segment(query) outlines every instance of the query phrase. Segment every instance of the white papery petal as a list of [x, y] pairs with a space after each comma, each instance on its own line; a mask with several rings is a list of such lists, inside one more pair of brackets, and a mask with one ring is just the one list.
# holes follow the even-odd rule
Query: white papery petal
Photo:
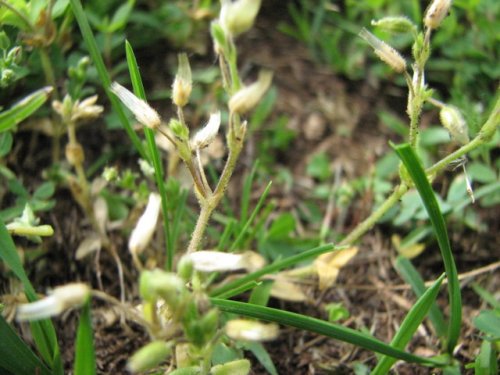
[[129, 251], [136, 254], [141, 253], [146, 248], [150, 241], [155, 230], [160, 210], [161, 202], [161, 197], [155, 193], [151, 193], [148, 202], [147, 207], [137, 223], [133, 231], [129, 240]]
[[192, 143], [192, 147], [195, 149], [199, 149], [207, 147], [216, 137], [221, 123], [221, 115], [220, 111], [211, 114], [208, 122], [202, 129], [197, 132], [193, 138]]
[[161, 120], [159, 115], [148, 103], [141, 99], [136, 96], [130, 91], [116, 82], [113, 82], [110, 87], [111, 91], [116, 95], [129, 110], [133, 113], [137, 120], [139, 122], [148, 128], [155, 129], [161, 124]]
[[232, 271], [245, 268], [244, 256], [241, 254], [228, 253], [216, 251], [203, 250], [201, 251], [194, 252], [188, 255], [192, 262], [195, 270], [203, 272], [217, 272]]

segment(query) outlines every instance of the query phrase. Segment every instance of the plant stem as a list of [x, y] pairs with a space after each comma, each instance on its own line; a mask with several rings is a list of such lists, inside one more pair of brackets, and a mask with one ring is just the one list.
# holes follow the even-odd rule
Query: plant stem
[[191, 238], [187, 251], [188, 254], [198, 250], [198, 248], [201, 242], [207, 225], [210, 217], [214, 208], [207, 202], [201, 204], [201, 208], [200, 213], [197, 220], [196, 225]]

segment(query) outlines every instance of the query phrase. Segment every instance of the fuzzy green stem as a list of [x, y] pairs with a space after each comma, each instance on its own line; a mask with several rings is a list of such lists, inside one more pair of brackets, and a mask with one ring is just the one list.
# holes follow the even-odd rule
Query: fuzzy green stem
[[207, 225], [214, 208], [206, 202], [201, 204], [201, 209], [190, 242], [188, 246], [187, 253], [191, 253], [197, 251], [201, 243]]

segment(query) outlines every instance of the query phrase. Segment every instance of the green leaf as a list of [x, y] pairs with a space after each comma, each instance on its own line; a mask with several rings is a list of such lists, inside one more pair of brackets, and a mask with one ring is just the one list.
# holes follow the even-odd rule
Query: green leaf
[[[52, 368], [55, 374], [62, 374], [63, 370], [58, 343], [54, 327], [50, 320], [42, 320], [30, 323], [32, 334], [38, 349], [44, 359]], [[6, 228], [4, 223], [0, 221], [0, 257], [12, 271], [21, 281], [24, 287], [25, 294], [30, 302], [37, 300], [37, 295], [24, 269], [11, 237]]]
[[330, 251], [341, 249], [339, 248], [335, 248], [333, 244], [325, 244], [325, 245], [317, 247], [301, 253], [273, 263], [264, 267], [257, 271], [253, 272], [213, 290], [210, 294], [213, 297], [218, 297], [242, 286], [255, 281], [264, 275], [276, 272], [284, 268], [289, 267], [310, 258], [313, 258]]
[[393, 146], [396, 152], [402, 161], [413, 181], [420, 195], [433, 227], [434, 231], [441, 253], [448, 282], [448, 288], [450, 308], [450, 322], [448, 327], [447, 344], [448, 353], [452, 353], [457, 343], [460, 334], [461, 322], [461, 301], [460, 286], [456, 267], [450, 245], [444, 219], [440, 211], [438, 203], [424, 171], [417, 157], [409, 144], [402, 144], [404, 145]]
[[473, 323], [475, 327], [484, 333], [490, 335], [495, 339], [500, 339], [500, 312], [492, 310], [484, 310], [479, 313], [479, 315], [473, 319]]
[[[150, 155], [155, 172], [155, 181], [161, 197], [161, 203], [163, 219], [163, 226], [165, 239], [169, 240], [171, 238], [170, 234], [170, 230], [166, 190], [164, 182], [164, 175], [159, 152], [155, 140], [155, 136], [153, 130], [148, 128], [144, 128], [149, 154]], [[131, 79], [134, 92], [140, 99], [146, 100], [146, 96], [134, 52], [130, 43], [126, 41], [125, 46], [127, 62]], [[173, 264], [173, 243], [169, 241], [166, 251], [167, 252], [166, 267], [168, 271], [172, 270]]]
[[[426, 292], [424, 281], [409, 259], [401, 256], [398, 256], [395, 263], [395, 268], [400, 275], [412, 288], [417, 297], [420, 298]], [[437, 335], [441, 338], [446, 338], [446, 324], [443, 315], [435, 303], [431, 307], [429, 313], [429, 318]]]
[[49, 375], [51, 373], [44, 363], [34, 354], [26, 343], [19, 338], [19, 337], [9, 324], [5, 321], [4, 317], [0, 314], [0, 374], [5, 370], [16, 375], [27, 375], [36, 374]]
[[[431, 287], [427, 289], [415, 303], [406, 316], [396, 334], [390, 344], [392, 347], [404, 350], [404, 349], [411, 339], [419, 326], [433, 305], [438, 294], [442, 282], [444, 278], [444, 274], [439, 278], [437, 279]], [[373, 375], [382, 375], [387, 374], [392, 366], [396, 361], [396, 359], [388, 356], [382, 356], [372, 372]]]
[[248, 342], [244, 343], [243, 347], [253, 353], [253, 354], [262, 365], [266, 369], [269, 374], [274, 375], [278, 375], [277, 370], [268, 352], [265, 348], [262, 343], [258, 342]]
[[240, 302], [211, 298], [211, 303], [225, 312], [237, 314], [289, 326], [316, 333], [361, 347], [365, 349], [394, 357], [411, 363], [430, 364], [441, 367], [444, 363], [433, 359], [416, 356], [393, 347], [370, 336], [346, 327], [303, 315], [287, 311], [266, 307]]
[[135, 0], [130, 0], [126, 3], [121, 5], [114, 14], [112, 19], [108, 27], [107, 32], [112, 33], [117, 31], [125, 26], [132, 11], [134, 6]]
[[27, 96], [15, 104], [9, 109], [0, 113], [0, 133], [9, 130], [34, 113], [38, 108], [44, 104], [52, 90], [52, 87], [45, 87], [38, 90]]
[[75, 348], [74, 375], [92, 375], [96, 374], [96, 362], [93, 338], [91, 315], [90, 300], [82, 307]]
[[7, 132], [0, 133], [0, 158], [2, 158], [6, 156], [10, 151], [12, 147], [13, 141], [13, 137], [11, 132]]
[[494, 375], [498, 374], [498, 370], [497, 355], [495, 348], [495, 343], [485, 340], [481, 344], [480, 352], [475, 361], [474, 366], [475, 375]]

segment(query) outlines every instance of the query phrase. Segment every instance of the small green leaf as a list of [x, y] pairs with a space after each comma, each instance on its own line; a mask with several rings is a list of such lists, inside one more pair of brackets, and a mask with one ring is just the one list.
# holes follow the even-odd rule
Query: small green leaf
[[500, 339], [500, 312], [493, 310], [484, 310], [479, 313], [479, 315], [473, 319], [473, 323], [475, 327], [484, 333], [490, 335], [496, 339]]
[[0, 113], [0, 132], [6, 131], [12, 128], [33, 114], [38, 108], [44, 104], [52, 90], [52, 87], [45, 87], [34, 92], [15, 104], [9, 109]]
[[27, 375], [36, 374], [49, 375], [51, 373], [44, 363], [34, 354], [26, 343], [22, 341], [9, 324], [5, 321], [4, 317], [0, 314], [0, 373], [4, 373], [5, 370], [12, 374], [21, 375]]
[[74, 375], [92, 375], [96, 374], [96, 360], [93, 339], [91, 315], [90, 300], [82, 307], [75, 348], [75, 352]]
[[[441, 284], [444, 279], [444, 273], [439, 279], [435, 281], [433, 285], [425, 291], [412, 307], [403, 321], [399, 329], [391, 342], [391, 347], [400, 349], [404, 349], [427, 314], [429, 310], [433, 305], [438, 294]], [[387, 374], [392, 366], [396, 361], [396, 359], [388, 356], [383, 356], [379, 361], [372, 373], [372, 375], [382, 375]]]

